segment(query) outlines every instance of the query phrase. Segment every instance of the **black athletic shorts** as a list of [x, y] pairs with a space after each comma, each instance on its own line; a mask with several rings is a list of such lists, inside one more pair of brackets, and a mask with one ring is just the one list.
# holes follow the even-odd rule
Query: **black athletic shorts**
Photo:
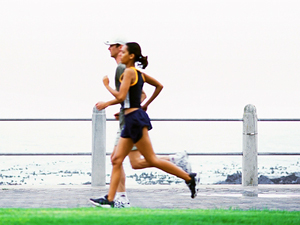
[[130, 138], [133, 140], [133, 144], [134, 143], [138, 142], [141, 139], [142, 135], [142, 129], [147, 126], [148, 130], [152, 130], [152, 126], [149, 118], [147, 114], [144, 110], [140, 109], [137, 110], [132, 112], [126, 115], [125, 116], [125, 124], [123, 129], [121, 133], [121, 137], [126, 138]]

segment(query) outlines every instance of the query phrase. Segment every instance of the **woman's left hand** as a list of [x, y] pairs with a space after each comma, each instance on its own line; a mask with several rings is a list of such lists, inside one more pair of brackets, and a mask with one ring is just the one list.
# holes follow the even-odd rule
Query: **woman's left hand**
[[114, 116], [116, 120], [119, 120], [119, 114], [121, 113], [117, 112], [119, 113], [115, 113]]
[[109, 78], [106, 76], [103, 77], [103, 82], [104, 86], [108, 86], [109, 84]]

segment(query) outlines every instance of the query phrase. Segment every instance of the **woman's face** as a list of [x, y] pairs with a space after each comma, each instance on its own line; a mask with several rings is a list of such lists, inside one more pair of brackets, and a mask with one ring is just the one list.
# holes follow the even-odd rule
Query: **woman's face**
[[127, 51], [127, 47], [128, 46], [124, 45], [121, 52], [122, 54], [121, 58], [121, 62], [122, 64], [126, 64], [131, 60], [132, 60], [134, 56], [133, 54], [129, 54], [128, 49]]

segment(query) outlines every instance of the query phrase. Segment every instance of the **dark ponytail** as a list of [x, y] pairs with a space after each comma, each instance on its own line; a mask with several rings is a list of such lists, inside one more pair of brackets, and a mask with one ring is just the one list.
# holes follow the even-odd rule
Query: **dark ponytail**
[[147, 56], [143, 56], [141, 52], [141, 49], [138, 43], [134, 42], [128, 42], [127, 44], [126, 42], [127, 49], [129, 53], [130, 54], [134, 54], [135, 56], [134, 62], [138, 62], [138, 66], [141, 66], [143, 70], [144, 69], [147, 67], [148, 63]]

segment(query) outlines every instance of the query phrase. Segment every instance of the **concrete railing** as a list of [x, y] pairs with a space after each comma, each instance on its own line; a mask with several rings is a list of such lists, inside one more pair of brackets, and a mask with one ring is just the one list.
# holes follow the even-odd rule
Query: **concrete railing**
[[[244, 109], [243, 119], [151, 119], [151, 121], [157, 121], [162, 122], [167, 121], [194, 122], [209, 121], [213, 122], [224, 121], [230, 122], [239, 121], [243, 121], [243, 152], [209, 153], [200, 152], [198, 153], [192, 153], [188, 154], [197, 156], [204, 155], [216, 156], [227, 155], [240, 156], [241, 154], [243, 158], [242, 163], [242, 185], [246, 187], [257, 186], [258, 184], [258, 176], [257, 155], [281, 155], [285, 156], [290, 155], [300, 155], [299, 152], [258, 152], [257, 135], [258, 137], [257, 125], [257, 121], [271, 122], [275, 122], [279, 121], [284, 122], [300, 122], [300, 119], [257, 119], [256, 108], [252, 105], [247, 105]], [[92, 119], [13, 119], [0, 119], [0, 121], [16, 121], [14, 122], [23, 121], [63, 121], [61, 122], [70, 121], [92, 121], [92, 153], [88, 152], [78, 153], [0, 153], [0, 156], [37, 156], [60, 155], [69, 155], [76, 156], [92, 155], [92, 186], [104, 186], [106, 182], [106, 155], [111, 154], [106, 152], [106, 121], [115, 121], [115, 119], [107, 119], [106, 116], [105, 110], [98, 111], [94, 106], [93, 111]], [[156, 153], [159, 155], [174, 154], [172, 153]]]
[[[243, 121], [243, 150], [242, 173], [242, 186], [258, 186], [258, 177], [257, 154], [257, 117], [256, 110], [255, 106], [251, 105], [247, 105], [244, 110]], [[106, 156], [105, 141], [105, 137], [106, 117], [105, 110], [98, 111], [94, 106], [92, 121], [93, 133], [92, 138], [93, 136], [92, 163], [92, 186], [105, 186], [105, 170], [106, 166], [105, 161]]]
[[106, 129], [106, 115], [105, 110], [103, 110], [99, 111], [96, 107], [93, 108], [92, 123], [92, 173], [91, 180], [92, 186], [105, 186], [106, 184]]
[[245, 186], [257, 186], [258, 184], [258, 173], [257, 152], [258, 145], [257, 140], [257, 133], [258, 135], [257, 126], [257, 117], [256, 110], [255, 106], [251, 105], [247, 105], [244, 109], [243, 122], [243, 149], [242, 172], [242, 185]]

